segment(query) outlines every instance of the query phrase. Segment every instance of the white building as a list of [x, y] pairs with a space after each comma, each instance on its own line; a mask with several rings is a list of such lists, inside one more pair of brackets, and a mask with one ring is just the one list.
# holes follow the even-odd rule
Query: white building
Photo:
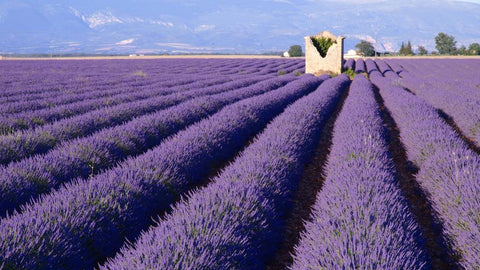
[[356, 50], [350, 49], [352, 50], [348, 50], [346, 54], [344, 54], [344, 57], [347, 58], [357, 58], [361, 57], [357, 52]]

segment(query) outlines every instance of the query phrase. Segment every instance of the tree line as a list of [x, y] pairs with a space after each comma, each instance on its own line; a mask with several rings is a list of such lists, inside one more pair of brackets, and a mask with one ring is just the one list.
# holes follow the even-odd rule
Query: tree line
[[[437, 51], [428, 52], [426, 48], [420, 45], [417, 49], [417, 53], [414, 52], [410, 41], [406, 42], [402, 42], [398, 55], [425, 55], [429, 54], [434, 55], [480, 55], [480, 43], [472, 43], [467, 48], [464, 44], [458, 48], [456, 47], [456, 43], [454, 36], [446, 34], [442, 32], [435, 37], [435, 42]], [[375, 56], [375, 51], [374, 47], [371, 42], [365, 40], [361, 40], [358, 44], [355, 45], [361, 55], [366, 56]], [[301, 45], [292, 45], [289, 50], [288, 53], [290, 57], [297, 57], [304, 56]]]
[[[434, 55], [438, 54], [443, 55], [480, 55], [480, 43], [472, 43], [467, 48], [464, 44], [459, 48], [456, 47], [456, 43], [455, 38], [451, 35], [446, 34], [442, 32], [435, 37], [435, 42], [437, 51], [430, 52], [430, 54]], [[375, 51], [374, 46], [369, 42], [365, 40], [361, 40], [360, 43], [356, 44], [355, 46], [362, 55], [367, 56], [375, 56]], [[415, 55], [410, 41], [406, 42], [402, 42], [398, 55]], [[424, 46], [418, 46], [417, 53], [419, 55], [426, 55], [429, 53]]]

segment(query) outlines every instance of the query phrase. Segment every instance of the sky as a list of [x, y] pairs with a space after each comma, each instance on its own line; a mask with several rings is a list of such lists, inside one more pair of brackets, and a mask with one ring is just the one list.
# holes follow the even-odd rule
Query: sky
[[95, 53], [99, 54], [134, 53], [262, 53], [288, 50], [289, 46], [296, 44], [304, 46], [304, 37], [328, 30], [337, 35], [346, 36], [345, 49], [352, 49], [362, 38], [375, 43], [376, 34], [379, 50], [398, 51], [402, 42], [410, 40], [414, 48], [421, 45], [430, 50], [435, 50], [434, 38], [440, 31], [454, 36], [458, 46], [480, 41], [480, 0], [408, 0], [400, 1], [378, 0], [300, 0], [247, 0], [241, 1], [187, 0], [115, 0], [82, 1], [77, 0], [0, 0], [0, 54], [19, 53]]

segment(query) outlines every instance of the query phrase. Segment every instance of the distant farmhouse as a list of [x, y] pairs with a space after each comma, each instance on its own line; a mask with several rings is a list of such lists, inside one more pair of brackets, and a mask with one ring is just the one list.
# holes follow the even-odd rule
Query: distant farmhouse
[[361, 57], [357, 51], [352, 49], [350, 51], [349, 49], [345, 55], [344, 53], [344, 57], [347, 58], [359, 58]]

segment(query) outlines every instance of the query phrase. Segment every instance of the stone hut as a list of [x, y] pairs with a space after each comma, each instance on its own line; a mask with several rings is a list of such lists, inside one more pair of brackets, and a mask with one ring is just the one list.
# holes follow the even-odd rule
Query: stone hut
[[[313, 74], [321, 74], [330, 72], [338, 74], [342, 73], [343, 59], [343, 42], [346, 37], [340, 36], [336, 37], [330, 31], [324, 31], [314, 36], [305, 36], [305, 72]], [[322, 38], [331, 39], [332, 43], [326, 52], [321, 52], [315, 45], [313, 39], [320, 39]]]

